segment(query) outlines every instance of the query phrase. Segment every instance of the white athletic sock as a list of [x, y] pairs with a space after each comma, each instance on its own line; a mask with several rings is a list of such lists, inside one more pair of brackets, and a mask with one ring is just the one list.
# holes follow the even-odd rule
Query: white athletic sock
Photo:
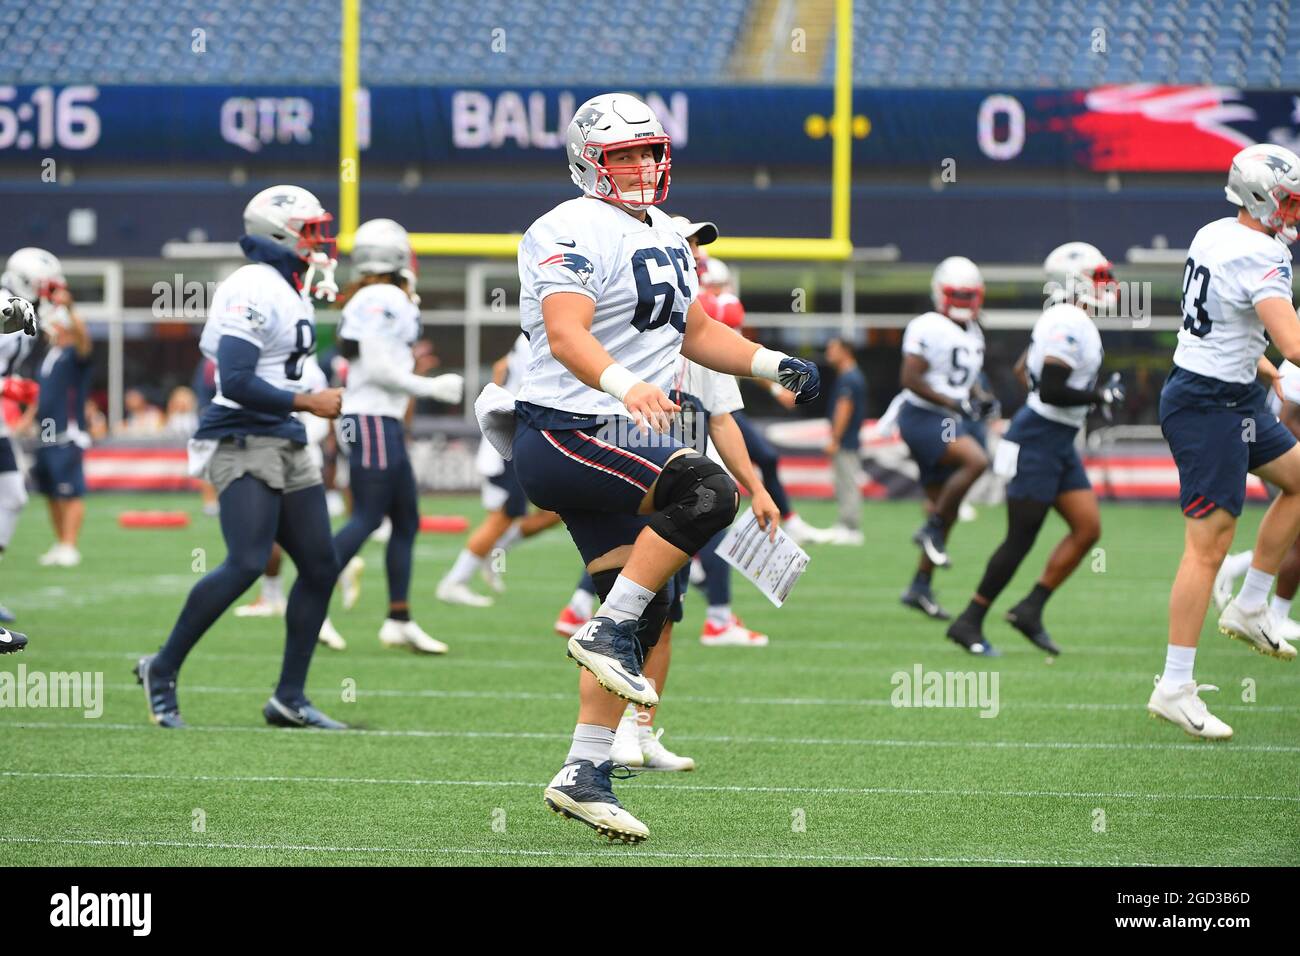
[[274, 604], [284, 601], [282, 582], [280, 576], [263, 575], [260, 597], [265, 602]]
[[589, 619], [592, 615], [594, 608], [594, 596], [591, 592], [578, 588], [574, 593], [568, 603], [569, 608], [579, 617]]
[[713, 605], [708, 606], [706, 614], [706, 620], [711, 624], [717, 627], [725, 627], [731, 623], [732, 615], [731, 609], [729, 604], [713, 606]]
[[496, 543], [495, 548], [503, 552], [507, 551], [521, 540], [523, 535], [521, 522], [515, 521], [498, 539]]
[[1275, 594], [1271, 600], [1270, 607], [1275, 616], [1281, 619], [1289, 618], [1292, 604], [1292, 599], [1284, 599]]
[[1196, 647], [1187, 647], [1170, 644], [1167, 648], [1167, 654], [1165, 668], [1160, 680], [1161, 689], [1167, 692], [1173, 691], [1193, 680], [1193, 670], [1196, 652]]
[[1230, 554], [1223, 560], [1226, 571], [1234, 581], [1244, 575], [1248, 570], [1253, 559], [1253, 550], [1249, 550], [1234, 554]]
[[617, 578], [606, 599], [597, 611], [595, 616], [610, 618], [616, 622], [633, 621], [639, 619], [655, 593], [637, 584], [620, 574]]
[[21, 509], [0, 508], [0, 550], [8, 547], [21, 514]]
[[1239, 606], [1243, 611], [1252, 612], [1263, 606], [1267, 600], [1275, 576], [1251, 567], [1247, 570], [1241, 590], [1237, 596], [1236, 600]]
[[610, 755], [615, 735], [615, 730], [598, 725], [579, 723], [575, 727], [570, 750], [565, 760], [566, 764], [585, 759], [598, 766], [610, 759]]
[[450, 583], [457, 583], [464, 584], [469, 582], [472, 577], [482, 565], [483, 559], [475, 555], [467, 549], [462, 549], [451, 569], [444, 580]]

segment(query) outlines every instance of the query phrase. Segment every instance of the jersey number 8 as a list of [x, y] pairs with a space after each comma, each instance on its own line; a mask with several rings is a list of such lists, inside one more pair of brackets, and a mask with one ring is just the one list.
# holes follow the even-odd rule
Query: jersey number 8
[[297, 381], [301, 379], [306, 358], [315, 351], [315, 332], [313, 322], [307, 319], [298, 319], [295, 328], [295, 348], [288, 356], [285, 362], [285, 377], [291, 381]]

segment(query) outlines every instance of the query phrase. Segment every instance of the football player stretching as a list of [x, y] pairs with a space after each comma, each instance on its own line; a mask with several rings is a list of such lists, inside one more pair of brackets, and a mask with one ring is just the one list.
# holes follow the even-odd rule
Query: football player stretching
[[1198, 693], [1214, 685], [1198, 685], [1193, 676], [1196, 648], [1217, 572], [1230, 546], [1244, 500], [1247, 473], [1253, 473], [1280, 489], [1260, 523], [1250, 567], [1238, 595], [1227, 604], [1218, 620], [1219, 630], [1264, 654], [1290, 662], [1297, 650], [1284, 639], [1268, 603], [1269, 591], [1283, 558], [1300, 532], [1300, 454], [1295, 437], [1267, 407], [1259, 376], [1281, 390], [1277, 371], [1264, 354], [1270, 341], [1292, 363], [1300, 359], [1300, 325], [1292, 300], [1292, 258], [1289, 246], [1300, 224], [1300, 157], [1282, 147], [1259, 143], [1234, 156], [1224, 193], [1237, 212], [1200, 228], [1189, 248], [1183, 276], [1183, 324], [1160, 402], [1161, 425], [1180, 473], [1180, 502], [1185, 520], [1184, 552], [1170, 593], [1167, 661], [1147, 704], [1150, 714], [1173, 722], [1194, 737], [1230, 739], [1233, 728], [1209, 712]]
[[758, 346], [707, 316], [695, 300], [699, 283], [688, 245], [660, 209], [669, 189], [672, 145], [655, 115], [640, 99], [622, 93], [596, 96], [581, 106], [566, 131], [570, 175], [584, 195], [561, 204], [532, 224], [520, 244], [521, 323], [533, 353], [508, 426], [501, 415], [479, 414], [497, 448], [513, 455], [521, 484], [535, 506], [559, 512], [593, 578], [601, 603], [594, 616], [568, 640], [568, 654], [580, 667], [580, 708], [569, 754], [544, 794], [548, 806], [613, 838], [635, 843], [648, 837], [648, 828], [623, 808], [612, 791], [610, 751], [625, 700], [651, 708], [659, 697], [641, 670], [646, 653], [659, 637], [669, 610], [671, 577], [738, 511], [738, 488], [722, 467], [665, 434], [679, 406], [667, 398], [681, 354], [714, 371], [778, 381], [807, 401], [815, 398], [820, 384], [816, 365]]
[[[62, 276], [57, 259], [43, 250], [23, 249], [10, 256], [0, 281], [0, 380], [5, 397], [28, 404], [34, 400], [33, 383], [13, 374], [27, 354], [37, 331], [37, 309], [42, 297], [42, 290]], [[19, 469], [5, 420], [0, 415], [0, 559], [4, 554], [27, 499], [23, 476]], [[0, 605], [0, 654], [22, 651], [28, 643], [27, 635], [1, 626], [14, 620], [13, 614]]]
[[308, 190], [283, 184], [259, 192], [244, 209], [245, 234], [239, 241], [248, 261], [216, 288], [200, 341], [201, 351], [217, 363], [217, 395], [204, 411], [191, 446], [191, 473], [201, 472], [219, 492], [221, 530], [228, 550], [224, 562], [194, 585], [168, 639], [158, 653], [141, 658], [134, 673], [145, 690], [151, 721], [164, 728], [184, 727], [178, 704], [177, 679], [185, 659], [205, 633], [263, 572], [274, 543], [278, 542], [296, 565], [298, 576], [287, 601], [285, 651], [278, 685], [262, 712], [268, 723], [279, 726], [345, 729], [309, 703], [305, 689], [307, 674], [338, 572], [321, 472], [308, 453], [305, 426], [293, 413], [300, 409], [322, 418], [336, 418], [341, 410], [342, 389], [300, 390], [304, 367], [316, 344], [311, 280], [317, 269], [323, 272], [317, 295], [337, 294], [328, 225], [333, 218]]

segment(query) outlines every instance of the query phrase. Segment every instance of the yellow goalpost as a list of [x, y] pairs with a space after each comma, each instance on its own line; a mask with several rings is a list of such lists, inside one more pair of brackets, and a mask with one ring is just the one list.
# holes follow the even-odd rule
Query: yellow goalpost
[[[806, 260], [845, 260], [851, 257], [850, 216], [852, 85], [852, 0], [835, 0], [836, 41], [835, 54], [834, 112], [830, 123], [833, 145], [832, 170], [832, 235], [824, 238], [763, 237], [721, 237], [710, 250], [725, 259]], [[357, 92], [360, 87], [360, 63], [361, 0], [342, 0], [341, 63], [340, 84], [339, 249], [349, 253], [353, 237], [360, 220], [360, 159], [357, 138]], [[495, 258], [515, 258], [521, 234], [506, 233], [410, 233], [412, 248], [417, 255]]]

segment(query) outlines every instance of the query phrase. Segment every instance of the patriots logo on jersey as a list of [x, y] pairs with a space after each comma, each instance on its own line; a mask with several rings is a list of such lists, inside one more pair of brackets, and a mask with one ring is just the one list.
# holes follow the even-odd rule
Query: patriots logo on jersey
[[594, 272], [594, 268], [590, 260], [579, 254], [571, 252], [556, 253], [540, 261], [538, 266], [559, 265], [573, 271], [585, 287]]
[[245, 308], [245, 317], [249, 323], [254, 328], [262, 328], [266, 323], [266, 317], [252, 307]]
[[1264, 275], [1262, 279], [1266, 280], [1278, 276], [1290, 281], [1292, 277], [1292, 271], [1290, 266], [1283, 264], [1274, 268]]

